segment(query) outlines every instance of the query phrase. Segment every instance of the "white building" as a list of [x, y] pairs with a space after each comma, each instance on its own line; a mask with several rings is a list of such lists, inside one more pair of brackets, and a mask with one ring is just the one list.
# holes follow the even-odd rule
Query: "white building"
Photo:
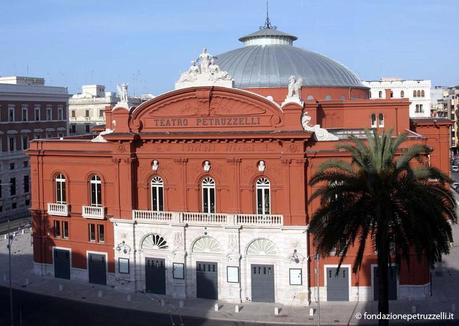
[[375, 81], [364, 81], [361, 83], [370, 88], [370, 98], [375, 99], [402, 98], [408, 98], [411, 102], [409, 112], [410, 117], [431, 117], [431, 80], [405, 80], [398, 78], [381, 78], [381, 80]]
[[[91, 132], [91, 128], [100, 125], [104, 125], [105, 123], [104, 111], [106, 106], [115, 106], [119, 99], [119, 95], [114, 92], [105, 92], [105, 85], [82, 85], [82, 92], [74, 95], [69, 100], [69, 129], [70, 135], [86, 134]], [[142, 100], [136, 97], [129, 97], [129, 104], [134, 106], [140, 104]]]

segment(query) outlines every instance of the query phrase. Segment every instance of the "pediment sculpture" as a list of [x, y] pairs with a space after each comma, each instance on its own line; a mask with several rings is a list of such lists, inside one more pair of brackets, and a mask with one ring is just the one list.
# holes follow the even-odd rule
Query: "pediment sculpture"
[[321, 128], [318, 124], [312, 126], [310, 123], [311, 121], [311, 116], [309, 116], [308, 112], [304, 112], [301, 119], [301, 123], [305, 131], [312, 132], [314, 133], [314, 136], [317, 141], [335, 141], [339, 139], [336, 135], [332, 134], [326, 129], [325, 128]]
[[191, 65], [186, 72], [182, 73], [175, 85], [175, 89], [179, 89], [187, 87], [200, 86], [214, 86], [233, 87], [233, 81], [228, 72], [221, 70], [214, 57], [204, 48], [202, 52], [198, 57], [198, 59], [191, 62]]

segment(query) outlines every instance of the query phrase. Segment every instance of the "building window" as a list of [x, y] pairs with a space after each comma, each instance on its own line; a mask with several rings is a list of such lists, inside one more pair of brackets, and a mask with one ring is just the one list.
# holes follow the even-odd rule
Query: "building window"
[[61, 222], [57, 220], [55, 220], [53, 224], [54, 233], [54, 237], [56, 238], [60, 238], [61, 236]]
[[162, 178], [158, 176], [156, 176], [152, 178], [151, 183], [151, 209], [154, 211], [163, 211], [164, 193], [164, 184]]
[[405, 95], [403, 90], [401, 90], [400, 95], [401, 98], [404, 98]]
[[62, 224], [62, 236], [64, 239], [68, 239], [69, 237], [69, 226], [68, 221], [63, 221]]
[[425, 91], [423, 90], [421, 90], [421, 97], [425, 97]]
[[64, 107], [60, 106], [58, 108], [58, 120], [64, 120], [63, 108]]
[[416, 93], [417, 94], [415, 89], [414, 91], [413, 89], [413, 97], [416, 97]]
[[14, 122], [15, 120], [15, 107], [11, 105], [9, 105], [8, 108], [8, 121], [10, 122]]
[[96, 175], [95, 175], [91, 177], [90, 182], [90, 205], [93, 206], [102, 206], [102, 201], [101, 182], [101, 178]]
[[393, 92], [394, 91], [390, 90], [390, 98], [393, 98]]
[[75, 110], [72, 110], [71, 113], [72, 118], [75, 118], [76, 117], [76, 113]]
[[102, 224], [98, 224], [98, 228], [97, 226], [98, 232], [98, 242], [104, 242], [105, 240], [105, 234], [104, 225]]
[[13, 162], [14, 163], [10, 163], [10, 170], [14, 170], [15, 168], [15, 163]]
[[90, 132], [90, 125], [85, 125], [85, 132], [88, 133]]
[[103, 224], [95, 224], [92, 223], [88, 224], [88, 238], [90, 242], [96, 242], [103, 243], [105, 240], [105, 229]]
[[17, 208], [17, 204], [18, 203], [14, 202], [12, 204], [12, 209], [16, 209]]
[[384, 127], [384, 116], [381, 112], [378, 117], [379, 122], [378, 126], [380, 127]]
[[28, 108], [27, 106], [23, 106], [22, 109], [22, 121], [28, 121]]
[[99, 110], [99, 117], [102, 118], [104, 117], [104, 110]]
[[201, 188], [202, 186], [202, 209], [204, 213], [215, 213], [215, 189], [215, 181], [211, 177], [207, 177], [202, 180]]
[[51, 121], [52, 119], [52, 109], [51, 107], [47, 107], [46, 110], [46, 120]]
[[73, 124], [71, 126], [71, 133], [76, 133], [76, 126], [77, 125]]
[[88, 233], [89, 241], [91, 242], [95, 242], [96, 240], [96, 225], [94, 224], [88, 224]]
[[371, 128], [376, 128], [377, 124], [376, 126], [376, 114], [372, 113], [371, 116]]
[[416, 104], [415, 113], [421, 113], [425, 112], [423, 110], [423, 105], [421, 104]]
[[23, 178], [23, 187], [24, 193], [29, 193], [30, 189], [29, 175], [25, 175]]
[[381, 91], [378, 92], [378, 97], [381, 98], [382, 98], [383, 92]]
[[89, 110], [85, 110], [85, 117], [88, 118], [89, 118]]
[[421, 93], [420, 90], [417, 90], [417, 97], [421, 97]]
[[260, 177], [256, 182], [256, 196], [257, 214], [270, 214], [270, 182], [267, 178], [263, 177]]
[[35, 106], [34, 109], [34, 120], [36, 121], [40, 121], [40, 106]]
[[66, 179], [64, 175], [62, 174], [58, 174], [55, 179], [56, 199], [56, 203], [61, 204], [66, 204]]
[[24, 150], [28, 149], [28, 144], [29, 144], [28, 140], [28, 136], [22, 136], [22, 149]]
[[15, 136], [9, 136], [9, 151], [15, 151], [16, 149], [16, 141]]

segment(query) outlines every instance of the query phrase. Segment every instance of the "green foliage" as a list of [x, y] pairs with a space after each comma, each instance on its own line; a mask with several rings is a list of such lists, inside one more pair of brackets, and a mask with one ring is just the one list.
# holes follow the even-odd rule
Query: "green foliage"
[[[447, 254], [452, 236], [450, 222], [457, 222], [456, 203], [452, 192], [448, 186], [452, 180], [436, 168], [427, 166], [421, 162], [432, 152], [428, 146], [419, 143], [401, 151], [401, 145], [408, 139], [405, 134], [394, 138], [391, 130], [378, 135], [376, 131], [366, 131], [367, 140], [351, 137], [349, 143], [339, 145], [338, 149], [348, 152], [352, 155], [352, 163], [336, 160], [324, 162], [310, 181], [311, 186], [321, 186], [311, 195], [310, 202], [316, 198], [320, 198], [321, 206], [313, 215], [308, 229], [314, 234], [318, 252], [323, 256], [328, 256], [330, 252], [336, 248], [336, 254], [340, 256], [340, 266], [350, 247], [357, 245], [357, 253], [353, 265], [354, 273], [360, 268], [368, 238], [380, 256], [384, 255], [396, 261], [399, 267], [402, 260], [409, 261], [410, 253], [414, 252], [419, 260], [425, 259], [431, 265], [441, 259], [442, 254]], [[413, 165], [413, 160], [421, 163]], [[390, 246], [396, 249], [390, 252]]]

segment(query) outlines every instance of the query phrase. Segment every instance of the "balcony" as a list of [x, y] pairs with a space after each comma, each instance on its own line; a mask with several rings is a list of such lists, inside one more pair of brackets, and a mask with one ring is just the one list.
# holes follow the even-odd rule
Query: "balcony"
[[283, 215], [236, 214], [216, 213], [183, 212], [161, 212], [145, 210], [133, 210], [132, 215], [133, 220], [146, 223], [159, 224], [174, 224], [176, 223], [192, 225], [210, 225], [233, 226], [283, 226]]
[[53, 203], [48, 203], [48, 209], [47, 211], [48, 215], [61, 216], [68, 216], [68, 206], [67, 204]]
[[92, 206], [82, 206], [82, 215], [84, 218], [93, 219], [104, 219], [105, 217], [105, 209], [104, 207]]

